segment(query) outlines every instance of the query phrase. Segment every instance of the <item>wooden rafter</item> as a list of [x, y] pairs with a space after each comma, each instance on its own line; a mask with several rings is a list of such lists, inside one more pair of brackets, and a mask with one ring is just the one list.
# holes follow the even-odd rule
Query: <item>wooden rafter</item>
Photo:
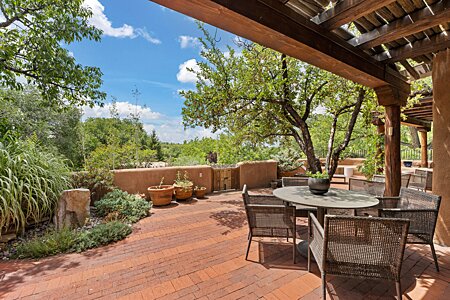
[[450, 1], [446, 0], [446, 1], [441, 0], [441, 1], [398, 19], [388, 24], [384, 25], [353, 39], [349, 40], [349, 43], [355, 46], [361, 47], [363, 49], [369, 49], [382, 44], [402, 38], [447, 22], [450, 20]]
[[444, 32], [432, 36], [432, 37], [421, 40], [396, 48], [390, 50], [382, 53], [375, 56], [377, 59], [386, 63], [397, 62], [408, 58], [412, 58], [429, 53], [433, 53], [450, 47], [450, 31], [444, 31]]
[[335, 29], [341, 26], [357, 19], [369, 13], [377, 10], [395, 1], [396, 0], [344, 0], [339, 2], [335, 5], [314, 18], [313, 17], [313, 21], [327, 29]]
[[308, 18], [298, 13], [286, 5], [277, 0], [252, 0], [240, 1], [218, 0], [152, 0], [155, 2], [238, 35], [314, 65], [369, 87], [378, 87], [388, 85], [395, 87], [404, 92], [409, 94], [409, 85], [401, 74], [381, 63], [362, 50], [352, 46], [335, 34], [314, 23]]
[[405, 68], [410, 75], [415, 79], [420, 79], [420, 75], [413, 66], [410, 65], [407, 60], [403, 60], [399, 62], [405, 67]]

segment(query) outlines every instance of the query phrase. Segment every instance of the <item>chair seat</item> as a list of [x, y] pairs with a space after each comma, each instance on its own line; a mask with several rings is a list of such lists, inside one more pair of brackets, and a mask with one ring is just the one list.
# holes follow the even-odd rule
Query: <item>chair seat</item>
[[387, 265], [366, 264], [362, 264], [350, 262], [345, 262], [335, 263], [327, 261], [327, 266], [326, 273], [332, 275], [344, 275], [351, 274], [355, 277], [368, 278], [372, 278], [381, 279], [379, 278], [394, 280], [394, 276], [391, 266]]

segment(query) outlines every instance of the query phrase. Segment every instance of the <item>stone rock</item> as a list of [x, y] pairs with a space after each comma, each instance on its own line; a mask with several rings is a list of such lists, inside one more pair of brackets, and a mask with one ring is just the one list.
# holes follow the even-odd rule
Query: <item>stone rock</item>
[[90, 214], [90, 191], [87, 189], [72, 189], [70, 190], [65, 190], [58, 201], [55, 214], [54, 219], [55, 226], [58, 230], [64, 227], [75, 228], [84, 226]]

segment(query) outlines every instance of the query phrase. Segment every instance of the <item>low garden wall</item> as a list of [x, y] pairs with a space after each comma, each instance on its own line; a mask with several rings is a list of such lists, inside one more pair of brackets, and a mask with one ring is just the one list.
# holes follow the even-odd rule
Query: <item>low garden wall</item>
[[162, 177], [164, 177], [164, 184], [173, 184], [177, 173], [179, 170], [183, 175], [186, 170], [190, 179], [194, 184], [194, 186], [205, 186], [209, 194], [212, 190], [212, 179], [213, 181], [212, 168], [209, 166], [184, 166], [182, 167], [145, 168], [132, 169], [114, 170], [114, 185], [122, 190], [132, 194], [137, 193], [146, 193], [149, 186], [159, 185]]
[[[146, 193], [148, 186], [159, 185], [162, 177], [164, 177], [164, 184], [173, 184], [178, 170], [183, 174], [187, 170], [190, 180], [192, 180], [195, 186], [202, 186], [206, 187], [207, 194], [213, 192], [213, 167], [204, 165], [202, 166], [185, 166], [173, 167], [151, 168], [128, 169], [114, 170], [114, 185], [120, 189], [129, 193]], [[271, 181], [277, 179], [277, 162], [271, 160], [267, 161], [259, 161], [238, 163], [239, 173], [239, 187], [241, 190], [245, 183], [250, 188], [256, 188], [269, 187]]]
[[273, 160], [264, 161], [244, 162], [238, 164], [239, 168], [240, 188], [244, 188], [243, 187], [246, 183], [248, 188], [261, 188], [270, 186], [270, 182], [277, 179], [277, 162]]

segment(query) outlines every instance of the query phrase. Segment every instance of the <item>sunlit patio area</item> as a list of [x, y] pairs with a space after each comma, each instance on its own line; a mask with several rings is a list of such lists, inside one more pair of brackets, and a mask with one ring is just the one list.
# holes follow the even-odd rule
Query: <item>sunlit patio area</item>
[[[292, 261], [292, 243], [273, 243], [268, 239], [252, 243], [248, 261], [245, 260], [248, 232], [247, 219], [240, 191], [212, 194], [206, 200], [194, 200], [153, 209], [151, 216], [137, 223], [132, 234], [124, 240], [112, 245], [77, 254], [60, 255], [37, 261], [10, 261], [0, 262], [0, 299], [116, 299], [220, 299], [321, 299], [321, 278], [315, 263], [310, 274], [307, 270], [307, 260], [299, 255], [295, 265]], [[432, 256], [428, 246], [407, 245], [402, 268], [403, 299], [447, 299], [450, 291], [450, 248], [435, 245], [440, 266], [440, 273], [435, 272]], [[394, 299], [396, 286], [391, 281], [365, 280], [328, 276], [327, 292], [330, 299]], [[307, 218], [297, 218], [297, 234], [300, 239], [307, 239]], [[272, 193], [270, 189], [250, 190], [250, 193]], [[337, 188], [346, 188], [345, 184], [337, 184]]]

